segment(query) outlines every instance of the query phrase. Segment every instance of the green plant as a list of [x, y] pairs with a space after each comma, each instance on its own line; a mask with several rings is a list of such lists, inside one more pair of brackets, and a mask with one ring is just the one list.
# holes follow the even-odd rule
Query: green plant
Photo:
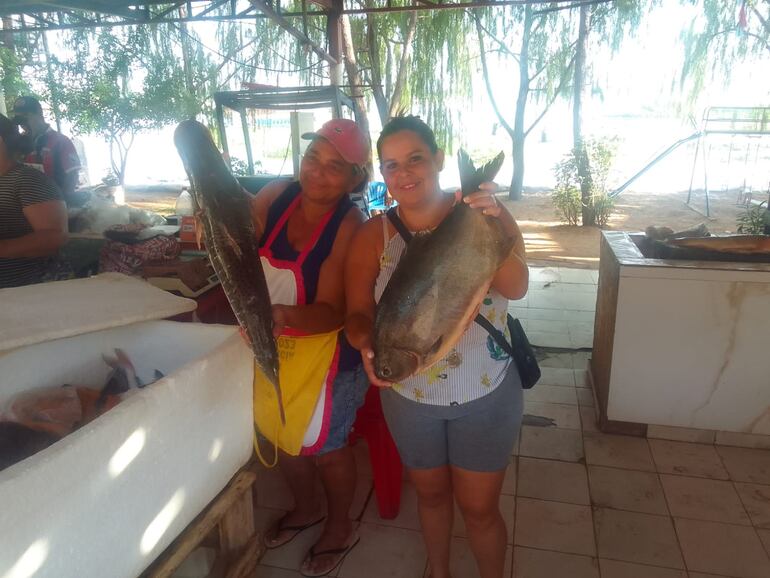
[[763, 234], [766, 226], [765, 222], [767, 209], [767, 201], [763, 201], [758, 205], [751, 205], [743, 212], [737, 216], [737, 232], [745, 234]]
[[[614, 209], [614, 199], [607, 194], [606, 183], [616, 150], [616, 138], [600, 138], [590, 139], [584, 142], [590, 174], [589, 180], [590, 194], [588, 207], [593, 211], [597, 226], [606, 226]], [[581, 181], [578, 173], [579, 149], [573, 149], [554, 168], [556, 185], [552, 193], [552, 198], [558, 217], [570, 225], [577, 225], [581, 217], [583, 205], [581, 198]]]

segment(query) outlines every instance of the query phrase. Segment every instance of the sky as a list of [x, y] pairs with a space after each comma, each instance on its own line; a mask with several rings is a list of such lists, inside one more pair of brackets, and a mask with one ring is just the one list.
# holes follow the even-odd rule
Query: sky
[[[590, 56], [594, 76], [606, 85], [601, 97], [594, 95], [587, 100], [583, 117], [587, 134], [617, 136], [621, 145], [611, 179], [618, 183], [634, 173], [659, 152], [676, 140], [692, 133], [704, 108], [716, 105], [770, 106], [770, 75], [756, 73], [770, 68], [770, 57], [761, 62], [735, 63], [730, 83], [714, 82], [706, 88], [695, 108], [696, 123], [674, 116], [671, 95], [683, 55], [680, 37], [682, 29], [697, 17], [697, 8], [667, 2], [645, 17], [634, 38], [627, 40], [617, 54], [595, 49]], [[572, 147], [571, 110], [568, 102], [559, 101], [527, 140], [525, 185], [536, 187], [553, 185], [552, 166]], [[184, 172], [172, 144], [173, 127], [139, 135], [129, 157], [127, 184], [163, 181], [175, 182], [184, 179]], [[463, 145], [490, 155], [501, 149], [510, 157], [510, 140], [504, 130], [493, 131], [496, 120], [480, 75], [474, 83], [473, 102], [466, 106], [473, 111], [471, 123], [456, 128]], [[645, 190], [678, 188], [689, 182], [694, 146], [682, 148], [635, 185]], [[273, 171], [291, 171], [291, 157], [284, 161], [278, 150], [288, 141], [288, 132], [254, 134], [256, 157], [264, 150], [272, 149], [275, 160], [263, 159], [264, 168]], [[98, 137], [80, 136], [85, 146], [91, 181], [99, 181], [109, 165], [108, 148]], [[511, 124], [517, 83], [508, 63], [505, 67], [498, 66], [492, 75], [495, 94], [501, 104], [507, 102]], [[216, 48], [212, 24], [194, 25], [206, 45]], [[228, 131], [233, 155], [244, 157], [239, 128]], [[448, 186], [456, 181], [456, 171], [449, 162], [441, 183]], [[504, 184], [510, 179], [512, 164], [508, 157], [497, 180]], [[296, 86], [296, 80], [287, 76], [280, 79], [283, 86]], [[315, 124], [320, 125], [329, 115], [325, 111], [316, 115]], [[538, 113], [538, 106], [529, 106], [530, 118]], [[276, 82], [273, 74], [267, 81]], [[759, 157], [765, 153], [762, 144]]]

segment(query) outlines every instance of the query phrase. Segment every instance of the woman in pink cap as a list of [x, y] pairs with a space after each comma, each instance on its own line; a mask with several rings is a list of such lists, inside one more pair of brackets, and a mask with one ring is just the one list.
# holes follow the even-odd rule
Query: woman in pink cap
[[[369, 139], [354, 122], [346, 119], [335, 119], [326, 123], [316, 132], [303, 135], [310, 142], [301, 163], [298, 181], [276, 180], [263, 187], [250, 203], [256, 230], [261, 232], [260, 253], [273, 307], [274, 331], [276, 335], [320, 334], [333, 331], [343, 325], [345, 309], [343, 273], [345, 259], [352, 237], [365, 218], [350, 198], [350, 194], [362, 191], [368, 180], [366, 169], [370, 154]], [[315, 477], [320, 476], [327, 498], [327, 510], [323, 532], [304, 560], [300, 569], [303, 576], [322, 576], [334, 570], [358, 541], [349, 513], [356, 484], [355, 460], [346, 441], [358, 408], [362, 405], [369, 382], [363, 369], [359, 352], [349, 345], [344, 335], [340, 332], [330, 368], [313, 417], [323, 423], [317, 428], [309, 427], [300, 456], [280, 455], [279, 462], [295, 500], [294, 509], [281, 518], [267, 533], [265, 540], [267, 548], [276, 548], [289, 542], [301, 532], [325, 520], [315, 490]]]

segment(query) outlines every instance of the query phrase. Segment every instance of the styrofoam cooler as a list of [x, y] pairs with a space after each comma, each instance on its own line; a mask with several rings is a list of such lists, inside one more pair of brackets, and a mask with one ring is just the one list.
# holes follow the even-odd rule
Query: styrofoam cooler
[[195, 302], [174, 296], [136, 279], [112, 273], [91, 278], [0, 290], [0, 408], [16, 393], [36, 388], [75, 384], [102, 386], [110, 370], [101, 357], [119, 347], [127, 352], [141, 377], [149, 378], [156, 368], [166, 376], [125, 399], [118, 406], [43, 451], [0, 472], [0, 578], [136, 578], [225, 486], [238, 469], [249, 460], [252, 449], [252, 356], [234, 327], [157, 320], [195, 309]]

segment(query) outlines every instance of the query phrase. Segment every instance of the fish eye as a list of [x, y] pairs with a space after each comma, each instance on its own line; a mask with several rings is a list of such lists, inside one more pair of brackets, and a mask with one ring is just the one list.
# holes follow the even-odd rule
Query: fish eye
[[385, 366], [381, 368], [381, 372], [382, 376], [387, 378], [388, 377], [390, 376], [392, 372], [389, 366]]

